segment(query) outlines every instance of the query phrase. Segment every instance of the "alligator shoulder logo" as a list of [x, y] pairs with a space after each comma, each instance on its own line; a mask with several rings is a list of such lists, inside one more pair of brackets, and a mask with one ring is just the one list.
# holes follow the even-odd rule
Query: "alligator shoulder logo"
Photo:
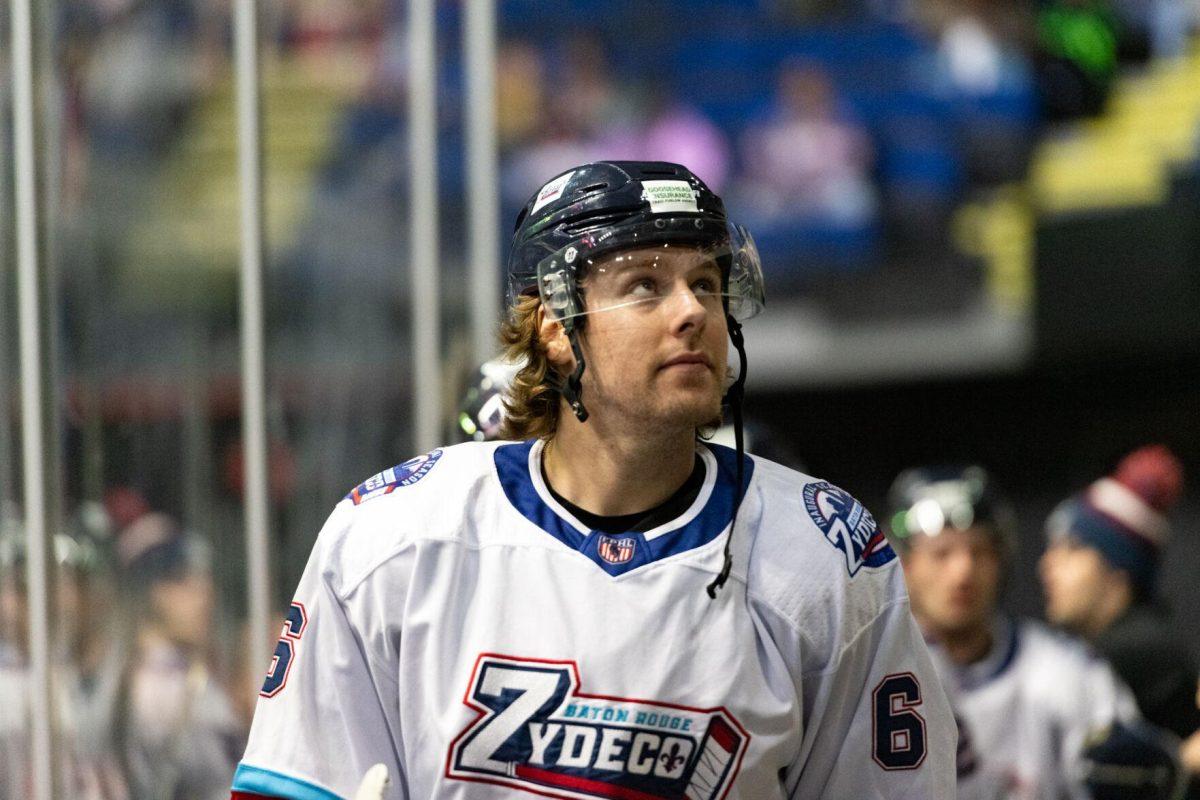
[[415, 457], [401, 464], [378, 473], [357, 487], [344, 498], [349, 499], [356, 505], [383, 495], [389, 494], [397, 488], [412, 485], [425, 476], [434, 466], [442, 455], [442, 450], [438, 449], [426, 454]]
[[750, 736], [725, 708], [702, 709], [652, 701], [580, 693], [580, 674], [574, 661], [547, 661], [486, 654], [478, 658], [463, 702], [479, 714], [451, 743], [444, 773], [449, 779], [490, 783], [543, 796], [573, 800], [588, 798], [616, 798], [627, 800], [719, 800], [727, 795], [740, 769]]
[[849, 494], [837, 487], [823, 481], [805, 485], [803, 492], [806, 510], [829, 542], [843, 552], [848, 572], [852, 577], [864, 566], [871, 568], [881, 567], [895, 559], [895, 553], [869, 512]]

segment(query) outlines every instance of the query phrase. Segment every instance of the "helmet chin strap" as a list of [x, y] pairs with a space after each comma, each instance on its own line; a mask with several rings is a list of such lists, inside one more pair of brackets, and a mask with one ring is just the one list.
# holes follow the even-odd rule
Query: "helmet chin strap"
[[732, 566], [732, 540], [743, 495], [744, 465], [745, 454], [744, 445], [743, 407], [744, 387], [747, 370], [747, 361], [741, 324], [727, 313], [726, 318], [729, 335], [739, 358], [739, 374], [725, 396], [733, 416], [736, 454], [733, 514], [725, 543], [722, 568], [719, 574], [706, 588], [710, 599], [715, 599], [719, 590], [724, 586], [730, 574]]
[[563, 324], [568, 337], [576, 363], [575, 368], [562, 384], [560, 391], [580, 423], [587, 421], [589, 414], [581, 399], [582, 389], [581, 380], [586, 365], [579, 340], [578, 332], [573, 319], [569, 319]]

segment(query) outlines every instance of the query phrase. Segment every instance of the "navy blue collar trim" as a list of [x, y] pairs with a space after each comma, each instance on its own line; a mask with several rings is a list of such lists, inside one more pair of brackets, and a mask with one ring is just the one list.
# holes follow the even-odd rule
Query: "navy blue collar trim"
[[[703, 500], [703, 507], [694, 515], [686, 513], [679, 518], [679, 527], [671, 528], [672, 523], [656, 528], [651, 539], [638, 532], [609, 535], [595, 530], [585, 531], [575, 518], [566, 519], [547, 503], [539, 493], [531, 476], [530, 456], [537, 440], [501, 446], [495, 450], [494, 458], [500, 482], [506, 497], [516, 510], [536, 526], [566, 546], [581, 552], [612, 577], [616, 577], [648, 564], [706, 545], [719, 537], [728, 527], [732, 516], [736, 458], [735, 450], [706, 442], [703, 446], [714, 456], [714, 461], [706, 461], [706, 469], [715, 461], [717, 474], [710, 489], [707, 477], [697, 501]], [[754, 462], [749, 456], [745, 460], [743, 481], [740, 494], [744, 497], [753, 474]]]
[[962, 687], [968, 689], [977, 688], [991, 682], [1001, 676], [1015, 661], [1020, 646], [1020, 623], [1005, 616], [997, 616], [992, 623], [993, 645], [988, 654], [980, 661], [959, 669], [959, 682]]

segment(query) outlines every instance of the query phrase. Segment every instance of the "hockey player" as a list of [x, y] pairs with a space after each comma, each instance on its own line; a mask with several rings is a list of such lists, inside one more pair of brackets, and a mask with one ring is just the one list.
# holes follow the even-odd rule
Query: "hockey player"
[[[867, 511], [843, 490], [764, 460], [698, 440], [697, 432], [719, 425], [724, 394], [737, 421], [745, 372], [740, 322], [762, 307], [761, 269], [749, 234], [728, 222], [722, 202], [687, 168], [667, 163], [601, 162], [564, 172], [539, 189], [519, 217], [510, 260], [511, 303], [503, 334], [510, 362], [522, 361], [504, 417], [510, 442], [467, 443], [421, 455], [366, 481], [339, 504], [320, 535], [283, 629], [234, 786], [234, 797], [349, 798], [368, 767], [382, 762], [392, 774], [391, 798], [741, 798], [954, 798], [955, 725], [914, 621], [894, 554]], [[743, 365], [735, 382], [726, 371], [730, 339]]]
[[156, 512], [143, 515], [119, 532], [116, 545], [131, 626], [119, 699], [120, 709], [115, 729], [133, 798], [167, 797], [182, 800], [219, 800], [227, 789], [221, 775], [230, 769], [245, 738], [213, 656], [215, 590], [207, 542], [185, 531], [168, 515]]
[[1014, 545], [1015, 531], [1011, 512], [982, 467], [909, 469], [897, 478], [891, 490], [891, 538], [901, 556], [915, 615], [929, 641], [934, 660], [959, 721], [961, 741], [970, 745], [960, 765], [959, 797], [965, 800], [1006, 798], [1026, 800], [1088, 797], [1082, 759], [1090, 738], [1114, 723], [1138, 718], [1134, 699], [1108, 666], [1081, 645], [1031, 621], [1010, 619], [998, 610], [999, 594]]
[[[56, 628], [51, 651], [52, 685], [58, 746], [56, 770], [59, 792], [73, 800], [125, 800], [130, 797], [111, 738], [111, 696], [115, 688], [115, 661], [105, 655], [92, 664], [94, 641], [90, 641], [101, 621], [94, 613], [107, 583], [103, 557], [95, 541], [79, 530], [56, 532], [49, 540], [55, 564], [55, 592]], [[26, 559], [26, 531], [16, 517], [0, 516], [0, 800], [17, 800], [33, 795], [30, 691], [33, 687], [27, 634]]]

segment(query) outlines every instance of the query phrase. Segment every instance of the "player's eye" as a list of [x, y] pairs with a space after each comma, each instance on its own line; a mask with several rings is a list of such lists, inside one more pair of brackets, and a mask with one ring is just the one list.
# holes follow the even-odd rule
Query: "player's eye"
[[639, 298], [647, 298], [657, 294], [657, 283], [653, 278], [646, 276], [641, 276], [630, 281], [627, 291], [630, 295]]

